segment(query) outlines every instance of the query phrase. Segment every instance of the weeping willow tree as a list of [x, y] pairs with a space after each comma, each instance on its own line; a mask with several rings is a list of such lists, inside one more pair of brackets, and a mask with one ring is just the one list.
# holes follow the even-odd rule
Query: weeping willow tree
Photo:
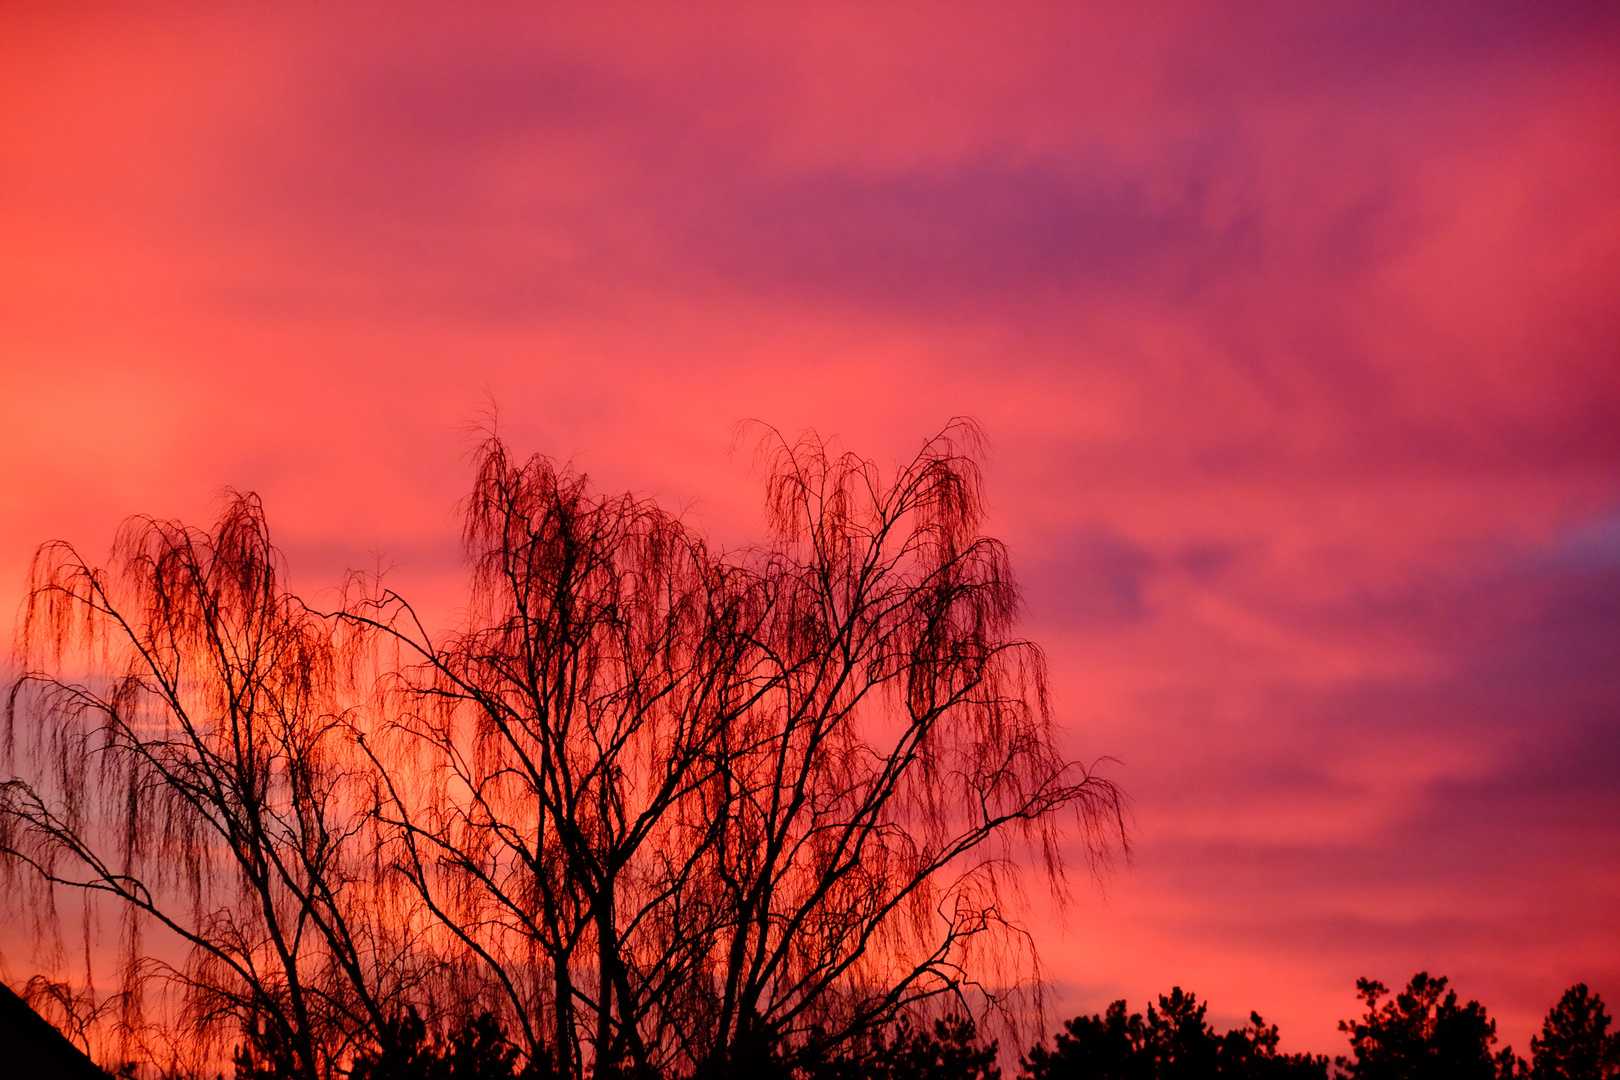
[[[94, 568], [66, 544], [47, 544], [33, 560], [18, 649], [23, 672], [7, 699], [4, 749], [14, 777], [0, 786], [0, 845], [7, 877], [48, 941], [58, 899], [65, 890], [86, 897], [86, 918], [113, 917], [118, 925], [116, 968], [102, 991], [116, 1002], [123, 1055], [166, 1058], [174, 1068], [200, 1068], [241, 1031], [252, 1033], [288, 1077], [324, 1077], [359, 1042], [387, 1037], [384, 1026], [423, 974], [408, 911], [402, 919], [391, 881], [375, 873], [376, 832], [360, 801], [342, 701], [348, 675], [333, 627], [286, 593], [257, 499], [232, 495], [212, 533], [145, 518], [125, 525], [107, 568]], [[169, 1008], [162, 1025], [143, 1023], [145, 1005], [154, 1001]], [[77, 983], [79, 997], [96, 990], [86, 972]], [[139, 1045], [152, 1034], [167, 1036], [166, 1046]]]
[[402, 658], [372, 744], [379, 777], [410, 777], [383, 792], [381, 816], [397, 830], [398, 867], [526, 1015], [545, 1015], [565, 1072], [613, 1067], [658, 1073], [747, 1073], [767, 1054], [790, 1064], [850, 1043], [936, 998], [980, 1013], [1033, 986], [1035, 955], [1017, 917], [1026, 870], [1061, 884], [1064, 840], [1093, 855], [1121, 828], [1119, 791], [1055, 751], [1041, 651], [1015, 634], [1018, 599], [1004, 546], [980, 533], [984, 509], [974, 426], [956, 423], [892, 475], [814, 439], [766, 442], [771, 540], [757, 548], [714, 554], [676, 519], [643, 500], [594, 496], [585, 481], [541, 458], [515, 463], [497, 441], [485, 447], [465, 531], [475, 579], [467, 626], [437, 640], [424, 633], [402, 599], [385, 593], [350, 607], [348, 616], [393, 642]]
[[[1056, 751], [1041, 651], [1017, 634], [1018, 597], [1003, 545], [984, 535], [978, 428], [958, 421], [891, 473], [812, 438], [763, 442], [770, 536], [754, 548], [715, 552], [679, 518], [639, 497], [598, 495], [584, 477], [540, 457], [517, 460], [494, 438], [482, 450], [463, 529], [471, 580], [463, 622], [433, 633], [394, 592], [353, 584], [339, 611], [317, 616], [284, 590], [256, 500], [236, 498], [211, 534], [144, 520], [127, 528], [106, 571], [55, 545], [36, 559], [21, 648], [28, 668], [8, 711], [19, 775], [2, 789], [0, 843], [10, 871], [47, 893], [71, 889], [104, 897], [125, 914], [119, 987], [133, 1003], [142, 980], [159, 976], [179, 994], [178, 1043], [241, 1028], [290, 1076], [329, 1077], [397, 1036], [402, 1009], [496, 1016], [530, 1064], [553, 1063], [561, 1075], [742, 1075], [845, 1055], [904, 1015], [940, 1011], [995, 1012], [1038, 985], [1037, 957], [1019, 915], [1030, 879], [1063, 891], [1063, 849], [1094, 857], [1123, 836], [1118, 790]], [[140, 933], [152, 923], [185, 945], [183, 962], [156, 965]]]

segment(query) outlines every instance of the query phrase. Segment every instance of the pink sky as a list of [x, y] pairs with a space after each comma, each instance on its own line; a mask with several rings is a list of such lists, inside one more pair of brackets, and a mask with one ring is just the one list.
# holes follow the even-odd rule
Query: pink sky
[[137, 511], [204, 522], [222, 485], [261, 492], [301, 592], [335, 584], [344, 568], [392, 562], [396, 587], [447, 608], [459, 585], [454, 505], [469, 482], [467, 429], [494, 400], [513, 446], [574, 459], [604, 487], [657, 494], [728, 543], [760, 534], [759, 494], [745, 454], [727, 455], [738, 420], [818, 430], [882, 460], [907, 455], [955, 414], [977, 416], [992, 436], [993, 531], [1013, 544], [1035, 637], [1049, 649], [1072, 753], [1105, 756], [1134, 799], [1136, 858], [1095, 887], [1082, 879], [1066, 931], [1042, 931], [1065, 1014], [1186, 986], [1228, 1024], [1255, 1008], [1282, 1025], [1285, 1048], [1339, 1052], [1358, 974], [1396, 983], [1425, 968], [1486, 1004], [1519, 1050], [1562, 988], [1580, 979], [1620, 1004], [1620, 18], [1610, 3], [1501, 3], [1074, 6], [610, 6], [578, 18], [515, 6], [287, 5], [257, 16], [216, 5], [7, 3], [0, 13], [0, 603], [14, 609], [32, 547], [51, 537], [104, 551], [119, 520]]

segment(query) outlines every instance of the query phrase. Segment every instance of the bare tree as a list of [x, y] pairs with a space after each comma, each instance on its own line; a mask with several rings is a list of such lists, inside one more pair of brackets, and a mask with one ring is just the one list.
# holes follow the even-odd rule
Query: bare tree
[[[625, 1060], [644, 1071], [741, 1069], [759, 1053], [813, 1054], [871, 1031], [939, 995], [983, 1009], [1033, 976], [1033, 955], [1016, 919], [1019, 874], [1031, 859], [1052, 884], [1061, 884], [1060, 829], [1075, 824], [1087, 852], [1100, 852], [1109, 829], [1122, 835], [1118, 790], [1054, 751], [1041, 652], [1013, 634], [1018, 599], [1002, 545], [979, 534], [983, 505], [975, 459], [978, 429], [957, 422], [886, 482], [873, 464], [808, 439], [769, 453], [772, 543], [757, 549], [714, 555], [674, 519], [641, 500], [592, 496], [584, 480], [539, 458], [515, 466], [497, 441], [486, 445], [465, 533], [476, 572], [469, 628], [436, 643], [392, 594], [352, 606], [348, 614], [414, 654], [382, 711], [407, 759], [375, 752], [380, 777], [433, 777], [384, 790], [380, 812], [399, 832], [400, 866], [428, 904], [507, 989], [519, 1016], [545, 1001], [559, 1048], [587, 1048], [597, 1071]], [[522, 976], [527, 949], [544, 956], [551, 969], [535, 981]]]
[[[32, 771], [0, 787], [0, 855], [51, 893], [69, 887], [123, 905], [125, 1029], [138, 1030], [138, 988], [155, 973], [180, 990], [182, 1033], [212, 1037], [244, 1027], [274, 1066], [299, 1077], [329, 1077], [396, 1038], [407, 1010], [494, 1013], [534, 1068], [553, 1057], [561, 1075], [742, 1075], [768, 1057], [788, 1066], [824, 1059], [913, 1011], [994, 1012], [1037, 982], [1033, 944], [1018, 920], [1026, 876], [1063, 891], [1062, 847], [1075, 836], [1089, 858], [1123, 837], [1119, 791], [1054, 749], [1042, 653], [1015, 633], [1018, 599], [1003, 546], [983, 535], [978, 428], [956, 421], [890, 476], [813, 438], [764, 442], [771, 538], [757, 547], [718, 553], [678, 518], [637, 497], [596, 495], [584, 477], [540, 457], [515, 462], [496, 438], [483, 447], [465, 524], [472, 585], [463, 626], [432, 634], [401, 596], [355, 578], [340, 611], [318, 616], [283, 589], [257, 500], [235, 497], [213, 534], [142, 519], [126, 529], [105, 572], [59, 544], [43, 548], [33, 570], [22, 647], [29, 673], [13, 689], [7, 724], [31, 732], [16, 757]], [[145, 925], [172, 932], [189, 950], [182, 964], [157, 965], [141, 943]]]

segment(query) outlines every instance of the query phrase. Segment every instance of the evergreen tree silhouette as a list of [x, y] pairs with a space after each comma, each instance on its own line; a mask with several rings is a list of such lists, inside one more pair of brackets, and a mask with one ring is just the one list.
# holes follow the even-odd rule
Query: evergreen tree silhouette
[[1541, 1034], [1531, 1040], [1532, 1062], [1530, 1076], [1535, 1080], [1609, 1080], [1620, 1075], [1620, 1033], [1610, 1034], [1608, 1030], [1611, 1020], [1599, 995], [1590, 994], [1586, 984], [1580, 982], [1567, 990], [1545, 1019]]
[[1353, 1080], [1491, 1080], [1513, 1076], [1522, 1071], [1522, 1061], [1508, 1048], [1495, 1055], [1490, 1048], [1496, 1040], [1496, 1024], [1476, 1000], [1459, 1006], [1455, 990], [1447, 991], [1448, 979], [1420, 972], [1413, 976], [1406, 989], [1390, 1000], [1382, 1001], [1389, 989], [1380, 982], [1363, 978], [1357, 980], [1358, 996], [1367, 1004], [1367, 1013], [1358, 1020], [1341, 1022], [1339, 1028], [1350, 1036], [1353, 1058], [1339, 1057], [1336, 1063]]

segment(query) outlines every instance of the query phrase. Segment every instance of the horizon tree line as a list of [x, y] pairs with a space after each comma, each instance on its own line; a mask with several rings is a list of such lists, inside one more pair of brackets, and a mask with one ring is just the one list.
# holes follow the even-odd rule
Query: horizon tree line
[[1394, 996], [1383, 983], [1362, 977], [1355, 984], [1366, 1013], [1337, 1025], [1349, 1037], [1350, 1055], [1281, 1054], [1279, 1029], [1251, 1011], [1248, 1023], [1220, 1035], [1205, 1020], [1206, 1004], [1178, 987], [1141, 1013], [1127, 1013], [1125, 1000], [1114, 1001], [1103, 1015], [1079, 1016], [1065, 1023], [1050, 1049], [1044, 1040], [1020, 1057], [1021, 1076], [1041, 1080], [1324, 1080], [1331, 1075], [1349, 1080], [1611, 1080], [1620, 1075], [1620, 1033], [1608, 1031], [1612, 1021], [1601, 998], [1581, 982], [1567, 989], [1546, 1016], [1540, 1033], [1531, 1038], [1529, 1060], [1516, 1054], [1510, 1045], [1496, 1051], [1497, 1027], [1478, 1000], [1460, 1004], [1447, 979], [1419, 972]]
[[[1066, 1022], [1050, 1044], [1043, 1038], [1017, 1057], [1020, 1080], [1324, 1080], [1331, 1075], [1346, 1080], [1611, 1080], [1620, 1075], [1620, 1038], [1601, 998], [1581, 982], [1569, 987], [1548, 1012], [1526, 1059], [1507, 1047], [1495, 1051], [1496, 1025], [1477, 1000], [1461, 1004], [1445, 978], [1419, 972], [1394, 996], [1377, 980], [1357, 979], [1357, 990], [1367, 1012], [1338, 1026], [1350, 1040], [1350, 1055], [1281, 1053], [1279, 1028], [1252, 1011], [1246, 1024], [1219, 1034], [1206, 1019], [1207, 1003], [1179, 987], [1149, 1003], [1144, 1013], [1128, 1013], [1125, 999], [1113, 1001], [1103, 1014], [1080, 1015]], [[1001, 1080], [1000, 1043], [981, 1040], [971, 1016], [949, 1015], [919, 1026], [903, 1013], [882, 1031], [790, 1065], [779, 1056], [755, 1062], [753, 1075], [770, 1080]], [[392, 1057], [361, 1057], [352, 1075], [359, 1080], [451, 1080], [554, 1076], [543, 1064], [518, 1067], [515, 1054], [487, 1014], [453, 1029], [431, 1033], [414, 1012], [407, 1016], [409, 1053]], [[266, 1080], [278, 1074], [253, 1071], [245, 1054], [239, 1059], [238, 1080]]]
[[[1281, 1053], [1279, 1028], [1252, 1011], [1246, 1024], [1219, 1034], [1206, 1019], [1208, 1003], [1177, 987], [1146, 1006], [1146, 1013], [1128, 1013], [1125, 999], [1113, 1001], [1104, 1013], [1078, 1016], [1064, 1023], [1050, 1044], [1044, 1037], [1017, 1056], [1019, 1080], [1319, 1080], [1332, 1076], [1346, 1080], [1613, 1080], [1620, 1075], [1620, 1038], [1601, 998], [1581, 982], [1569, 987], [1547, 1014], [1526, 1059], [1507, 1047], [1495, 1051], [1496, 1024], [1476, 1000], [1461, 1006], [1447, 979], [1420, 972], [1394, 997], [1377, 980], [1357, 979], [1357, 990], [1368, 1011], [1338, 1025], [1350, 1038], [1351, 1055]], [[971, 1017], [953, 1013], [922, 1024], [905, 1013], [857, 1040], [792, 1059], [775, 1052], [750, 1062], [750, 1074], [766, 1080], [1002, 1080], [1005, 1057], [997, 1040], [984, 1041]], [[550, 1058], [525, 1058], [491, 1014], [426, 1021], [412, 1005], [388, 1023], [393, 1037], [386, 1047], [358, 1052], [347, 1073], [354, 1080], [553, 1080], [559, 1074]], [[287, 1064], [261, 1056], [248, 1044], [235, 1049], [235, 1080], [282, 1080]], [[52, 1001], [49, 983], [37, 976], [28, 989], [35, 1000]], [[136, 1074], [127, 1064], [115, 1076]]]

